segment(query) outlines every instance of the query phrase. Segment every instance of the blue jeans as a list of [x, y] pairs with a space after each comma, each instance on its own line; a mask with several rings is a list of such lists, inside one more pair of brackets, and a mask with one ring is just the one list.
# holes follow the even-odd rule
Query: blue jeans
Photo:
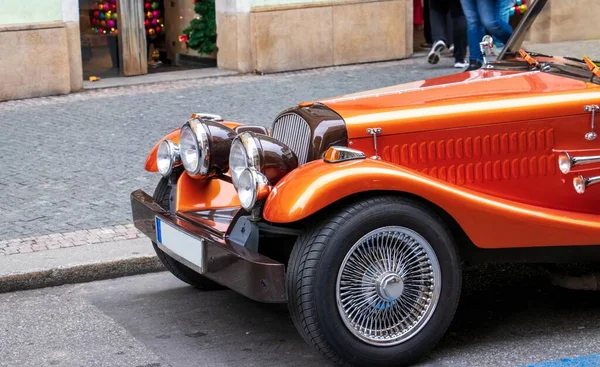
[[512, 34], [512, 29], [510, 25], [500, 18], [499, 9], [496, 2], [502, 0], [461, 0], [461, 4], [467, 21], [467, 28], [470, 59], [481, 62], [484, 60], [480, 50], [479, 44], [486, 33], [486, 29], [490, 32], [493, 37], [505, 44]]
[[[514, 5], [514, 0], [497, 0], [498, 4], [498, 11], [500, 19], [507, 23], [509, 23], [510, 19], [510, 10]], [[497, 39], [495, 41], [495, 45], [499, 48], [500, 48], [505, 45], [504, 44], [504, 43]]]
[[498, 1], [499, 15], [500, 19], [507, 23], [509, 23], [510, 17], [509, 13], [510, 9], [514, 6], [515, 1], [513, 0], [496, 0]]

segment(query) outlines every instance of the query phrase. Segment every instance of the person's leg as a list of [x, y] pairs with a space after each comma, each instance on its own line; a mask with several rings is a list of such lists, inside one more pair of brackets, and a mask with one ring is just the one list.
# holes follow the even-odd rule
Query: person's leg
[[434, 43], [433, 44], [427, 58], [429, 63], [434, 64], [438, 63], [440, 59], [440, 53], [447, 47], [446, 28], [446, 18], [448, 10], [446, 0], [430, 0], [429, 8], [430, 10], [430, 17], [432, 37]]
[[423, 6], [424, 28], [424, 34], [425, 40], [427, 44], [432, 45], [433, 41], [431, 33], [431, 23], [429, 13], [429, 4], [430, 0], [424, 0], [423, 2], [424, 6]]
[[467, 23], [467, 32], [468, 46], [470, 55], [469, 57], [473, 62], [481, 64], [484, 61], [480, 50], [479, 44], [485, 35], [485, 30], [480, 20], [477, 4], [477, 0], [460, 0]]
[[466, 67], [465, 63], [467, 43], [467, 24], [461, 4], [459, 0], [451, 0], [450, 4], [449, 4], [453, 22], [454, 55], [455, 59], [455, 67]]
[[477, 7], [479, 11], [480, 18], [483, 25], [491, 34], [494, 38], [498, 38], [502, 43], [506, 43], [512, 34], [513, 31], [511, 26], [506, 22], [499, 18], [498, 8], [495, 0], [477, 0]]
[[452, 16], [448, 10], [446, 13], [446, 42], [448, 47], [453, 44], [454, 40], [453, 39], [453, 27]]
[[[508, 24], [510, 19], [510, 9], [514, 4], [514, 0], [495, 0], [497, 1], [498, 11], [498, 16], [500, 19]], [[494, 41], [495, 46], [498, 48], [502, 48], [504, 45], [504, 43], [500, 41], [497, 37]]]
[[498, 1], [499, 9], [499, 15], [500, 19], [509, 24], [510, 18], [510, 8], [512, 8], [514, 4], [514, 0], [496, 0]]

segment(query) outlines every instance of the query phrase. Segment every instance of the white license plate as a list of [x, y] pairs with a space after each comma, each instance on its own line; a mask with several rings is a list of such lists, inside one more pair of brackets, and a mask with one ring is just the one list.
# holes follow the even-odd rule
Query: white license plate
[[204, 240], [195, 238], [187, 234], [166, 222], [162, 221], [159, 217], [155, 217], [156, 229], [156, 235], [157, 241], [166, 252], [180, 261], [184, 262], [188, 262], [187, 266], [194, 265], [190, 266], [199, 272], [203, 272]]

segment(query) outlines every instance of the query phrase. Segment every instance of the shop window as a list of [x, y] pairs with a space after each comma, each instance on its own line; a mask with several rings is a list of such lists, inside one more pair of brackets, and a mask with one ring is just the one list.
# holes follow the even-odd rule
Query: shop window
[[81, 45], [83, 74], [85, 79], [89, 78], [90, 76], [109, 77], [119, 76], [118, 23], [118, 14], [116, 0], [79, 0]]

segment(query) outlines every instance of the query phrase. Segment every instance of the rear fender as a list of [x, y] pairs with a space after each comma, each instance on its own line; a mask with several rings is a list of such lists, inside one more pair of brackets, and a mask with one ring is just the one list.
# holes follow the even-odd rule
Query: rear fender
[[440, 207], [453, 217], [476, 246], [483, 248], [498, 248], [577, 245], [600, 245], [600, 215], [562, 211], [534, 206], [487, 195], [436, 179], [391, 163], [370, 159], [365, 159], [333, 164], [326, 163], [322, 160], [314, 161], [296, 169], [281, 180], [273, 189], [266, 201], [263, 213], [265, 220], [276, 223], [292, 223], [306, 218], [340, 200], [351, 195], [376, 191], [388, 191], [416, 195]]
[[[179, 145], [179, 135], [181, 128], [178, 128], [165, 136], [157, 142], [151, 150], [146, 159], [145, 166], [145, 170], [151, 172], [158, 172], [156, 161], [156, 157], [158, 148], [160, 144], [163, 140], [170, 140]], [[223, 121], [222, 124], [232, 129], [243, 124], [235, 122]]]

